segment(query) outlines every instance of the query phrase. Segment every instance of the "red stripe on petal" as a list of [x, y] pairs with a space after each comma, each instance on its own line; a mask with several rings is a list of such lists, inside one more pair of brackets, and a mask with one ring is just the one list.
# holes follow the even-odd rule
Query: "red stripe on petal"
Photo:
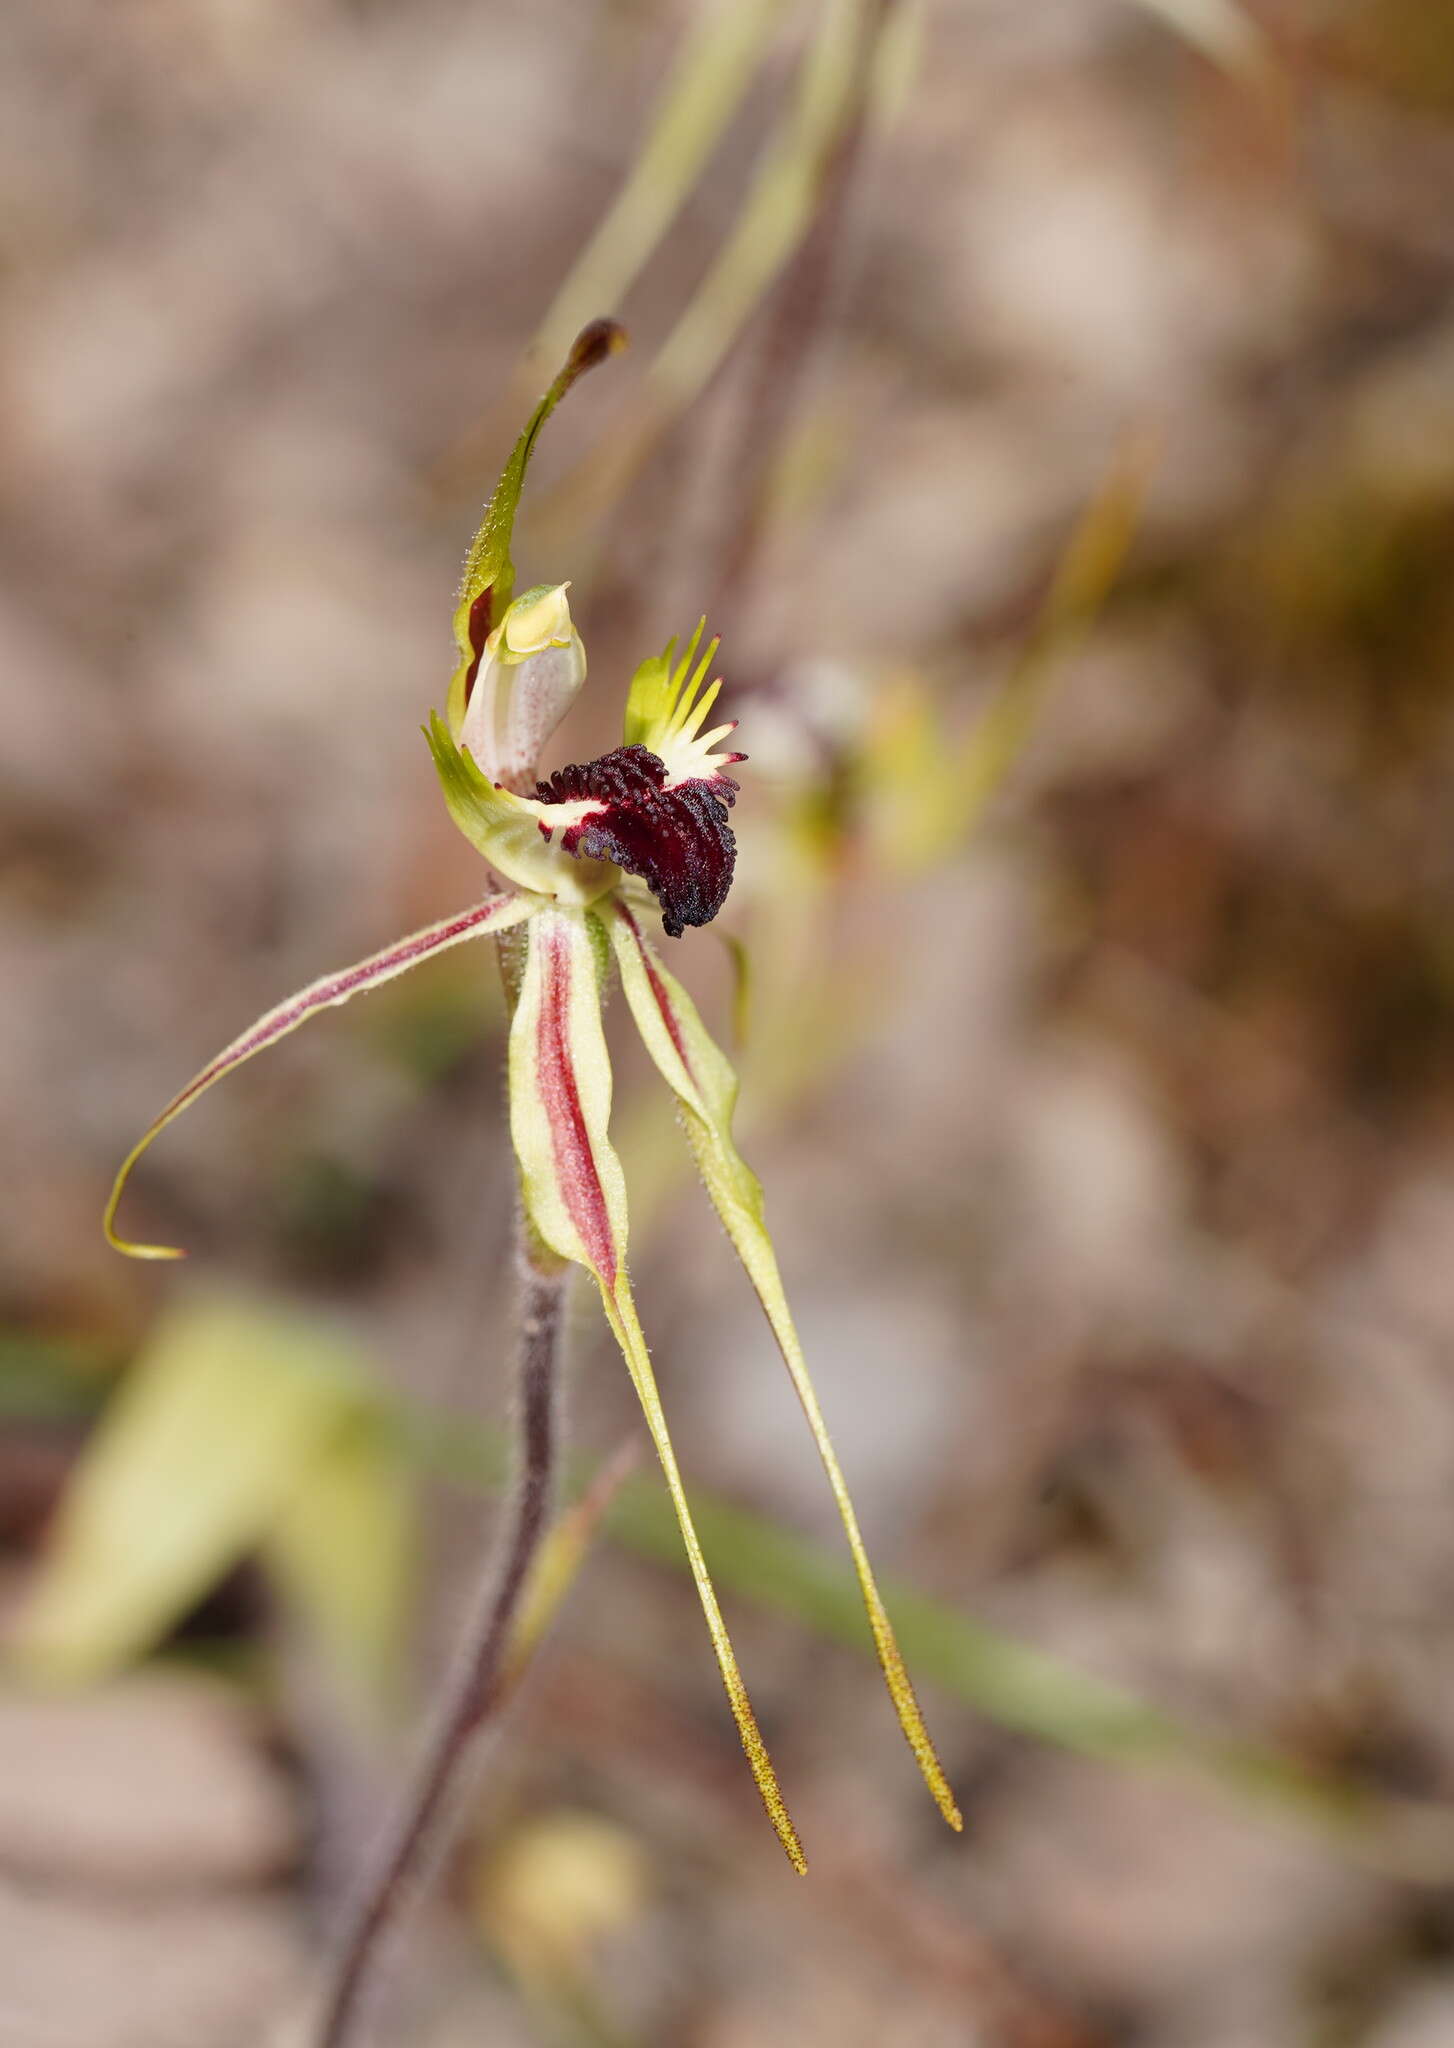
[[684, 1069], [695, 1086], [697, 1080], [670, 996], [644, 943], [634, 917], [624, 906], [619, 906], [619, 914], [630, 930], [663, 1022]]
[[538, 1089], [550, 1127], [558, 1191], [602, 1285], [614, 1287], [617, 1274], [617, 1255], [611, 1223], [580, 1099], [569, 1043], [569, 1008], [572, 991], [570, 950], [564, 933], [556, 928], [536, 941], [545, 947], [543, 983], [537, 1033]]

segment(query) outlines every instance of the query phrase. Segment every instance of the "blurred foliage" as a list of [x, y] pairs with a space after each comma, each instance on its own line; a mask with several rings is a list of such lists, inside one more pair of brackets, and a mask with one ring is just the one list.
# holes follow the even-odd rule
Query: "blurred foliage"
[[154, 1648], [228, 1571], [258, 1550], [350, 1676], [379, 1694], [397, 1684], [412, 1587], [412, 1523], [395, 1446], [353, 1348], [312, 1316], [255, 1300], [202, 1297], [166, 1316], [117, 1391], [64, 1496], [9, 1650], [17, 1668], [39, 1683], [89, 1685]]
[[1447, 8], [1421, 0], [1342, 0], [1331, 11], [1323, 31], [1343, 65], [1371, 85], [1432, 112], [1454, 109], [1454, 19]]
[[0, 1412], [11, 1422], [59, 1423], [91, 1416], [117, 1362], [106, 1352], [75, 1337], [59, 1337], [23, 1329], [0, 1330]]
[[[568, 532], [577, 544], [606, 517], [671, 426], [701, 397], [811, 226], [839, 149], [876, 104], [888, 119], [904, 60], [904, 45], [889, 35], [889, 15], [879, 0], [818, 0], [812, 27], [798, 61], [792, 91], [720, 247], [688, 301], [649, 360], [638, 403], [567, 476], [538, 516], [543, 537], [558, 548]], [[882, 69], [887, 41], [890, 63]]]
[[[939, 696], [920, 672], [904, 666], [884, 676], [865, 697], [844, 693], [831, 756], [777, 779], [755, 850], [738, 881], [736, 910], [747, 919], [751, 943], [721, 929], [732, 963], [731, 1020], [743, 1082], [737, 1122], [745, 1129], [768, 1125], [825, 1088], [882, 1023], [879, 994], [895, 986], [891, 970], [865, 976], [861, 959], [842, 960], [836, 915], [846, 892], [899, 888], [960, 852], [1029, 746], [1050, 693], [1084, 641], [1122, 571], [1134, 539], [1154, 458], [1153, 439], [1141, 432], [1125, 442], [1054, 562], [1042, 602], [1021, 646], [962, 732], [950, 729]], [[656, 1227], [687, 1169], [660, 1103], [648, 1093], [617, 1111], [633, 1166], [632, 1229], [638, 1242]]]
[[1256, 16], [1238, 0], [1136, 0], [1139, 5], [1166, 22], [1204, 54], [1233, 73], [1265, 78], [1272, 60], [1270, 46]]
[[865, 737], [851, 769], [867, 841], [861, 860], [867, 872], [903, 881], [947, 859], [979, 823], [987, 802], [999, 791], [1033, 735], [1049, 690], [1082, 645], [1122, 569], [1138, 523], [1153, 457], [1145, 436], [1125, 445], [1060, 555], [1037, 620], [1005, 675], [961, 738], [949, 732], [919, 678], [909, 670], [892, 677], [873, 695]]
[[259, 1529], [261, 1559], [285, 1601], [307, 1621], [346, 1682], [343, 1690], [373, 1709], [393, 1710], [407, 1693], [405, 1647], [417, 1589], [415, 1487], [388, 1418], [371, 1404], [361, 1380], [355, 1397], [300, 1474], [278, 1513]]
[[[1425, 1881], [1443, 1883], [1454, 1866], [1446, 1832], [1450, 1817], [1441, 1806], [1400, 1803], [1302, 1763], [1263, 1743], [1209, 1732], [898, 1582], [883, 1586], [906, 1659], [917, 1673], [1004, 1729], [1104, 1762], [1140, 1768], [1167, 1766], [1203, 1775], [1230, 1796], [1314, 1826], [1361, 1861]], [[694, 1486], [693, 1511], [718, 1581], [734, 1593], [862, 1654], [872, 1655], [855, 1577], [816, 1543]], [[654, 1480], [622, 1481], [603, 1520], [608, 1535], [653, 1562], [681, 1568], [674, 1520]], [[426, 1461], [461, 1484], [498, 1486], [504, 1448], [497, 1434], [415, 1416], [412, 1435]]]
[[532, 1565], [512, 1632], [505, 1682], [508, 1688], [518, 1683], [571, 1590], [599, 1536], [603, 1522], [637, 1460], [638, 1447], [631, 1442], [598, 1469], [576, 1499], [556, 1517]]
[[703, 8], [685, 37], [669, 79], [623, 185], [564, 279], [537, 331], [533, 346], [543, 360], [557, 360], [579, 329], [602, 309], [619, 306], [707, 167], [727, 125], [737, 113], [783, 10], [774, 0], [729, 0]]
[[619, 1825], [591, 1813], [559, 1810], [541, 1816], [513, 1831], [480, 1858], [472, 1886], [472, 1901], [480, 1931], [506, 1964], [547, 2031], [547, 2037], [585, 2044], [585, 2048], [624, 2048], [624, 2037], [611, 2023], [596, 1983], [599, 1951], [603, 1942], [640, 1918], [653, 1897], [649, 1865], [643, 1847]]
[[[374, 1712], [398, 1699], [414, 1580], [414, 1487], [406, 1468], [420, 1464], [473, 1490], [499, 1491], [510, 1456], [505, 1432], [414, 1410], [384, 1395], [365, 1351], [311, 1315], [244, 1296], [200, 1299], [168, 1315], [111, 1400], [71, 1483], [8, 1652], [14, 1670], [38, 1684], [86, 1685], [154, 1650], [230, 1569], [254, 1554], [331, 1654], [348, 1690]], [[1231, 1794], [1317, 1824], [1361, 1857], [1414, 1875], [1443, 1876], [1451, 1861], [1438, 1847], [1437, 1809], [1404, 1811], [1255, 1742], [1204, 1733], [1156, 1707], [902, 1585], [884, 1589], [905, 1655], [916, 1672], [1002, 1728], [1115, 1764], [1190, 1768]], [[694, 1512], [717, 1578], [740, 1596], [867, 1656], [874, 1655], [854, 1573], [810, 1541], [694, 1487]], [[574, 1458], [573, 1505], [561, 1518], [534, 1572], [518, 1635], [512, 1677], [517, 1679], [576, 1580], [598, 1530], [653, 1563], [685, 1569], [675, 1517], [657, 1479], [629, 1477], [629, 1456], [598, 1468]]]

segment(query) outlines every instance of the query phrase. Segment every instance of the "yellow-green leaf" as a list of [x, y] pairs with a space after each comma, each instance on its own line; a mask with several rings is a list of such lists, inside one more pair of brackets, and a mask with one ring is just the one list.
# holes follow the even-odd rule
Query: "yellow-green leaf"
[[358, 1414], [368, 1392], [344, 1343], [310, 1318], [240, 1300], [204, 1300], [177, 1310], [162, 1323], [105, 1412], [70, 1481], [11, 1648], [21, 1671], [39, 1681], [66, 1684], [89, 1683], [145, 1653], [271, 1529], [333, 1437]]
[[263, 1561], [280, 1590], [323, 1644], [353, 1694], [385, 1712], [394, 1706], [402, 1670], [415, 1576], [417, 1530], [413, 1478], [398, 1432], [376, 1409], [359, 1409], [317, 1445], [263, 1539]]

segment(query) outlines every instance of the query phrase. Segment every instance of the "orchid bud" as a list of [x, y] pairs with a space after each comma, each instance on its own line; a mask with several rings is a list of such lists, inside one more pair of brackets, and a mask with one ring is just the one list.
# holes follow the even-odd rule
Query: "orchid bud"
[[571, 620], [566, 584], [531, 588], [509, 606], [497, 627], [489, 634], [461, 729], [460, 741], [489, 780], [516, 793], [533, 788], [543, 747], [573, 703], [586, 678], [586, 653]]

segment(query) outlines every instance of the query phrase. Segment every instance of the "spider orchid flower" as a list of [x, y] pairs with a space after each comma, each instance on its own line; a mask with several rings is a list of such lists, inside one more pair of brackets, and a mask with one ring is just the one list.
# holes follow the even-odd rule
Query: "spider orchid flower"
[[730, 890], [736, 848], [727, 815], [737, 790], [726, 770], [746, 757], [721, 750], [734, 725], [707, 725], [721, 682], [707, 680], [718, 645], [699, 626], [679, 658], [673, 646], [640, 666], [628, 690], [623, 744], [599, 759], [538, 778], [537, 756], [584, 681], [586, 661], [563, 583], [512, 595], [511, 525], [539, 427], [575, 378], [622, 343], [612, 322], [586, 328], [516, 444], [470, 552], [454, 627], [460, 655], [442, 717], [432, 715], [426, 734], [450, 815], [499, 880], [480, 901], [298, 991], [254, 1023], [200, 1071], [158, 1115], [120, 1167], [105, 1214], [105, 1233], [116, 1249], [143, 1260], [182, 1257], [176, 1247], [125, 1241], [115, 1230], [116, 1211], [133, 1166], [160, 1132], [222, 1077], [314, 1016], [469, 940], [496, 937], [512, 1003], [508, 1060], [510, 1128], [532, 1245], [543, 1266], [570, 1261], [590, 1273], [632, 1381], [663, 1470], [736, 1725], [767, 1812], [794, 1867], [807, 1866], [744, 1685], [691, 1516], [627, 1271], [628, 1221], [625, 1177], [609, 1134], [613, 1075], [602, 1023], [602, 990], [614, 971], [649, 1056], [675, 1098], [702, 1180], [765, 1312], [811, 1429], [839, 1509], [890, 1696], [921, 1771], [947, 1822], [963, 1823], [920, 1713], [805, 1363], [764, 1218], [762, 1188], [733, 1141], [737, 1076], [648, 934], [656, 913], [670, 937], [714, 918]]

